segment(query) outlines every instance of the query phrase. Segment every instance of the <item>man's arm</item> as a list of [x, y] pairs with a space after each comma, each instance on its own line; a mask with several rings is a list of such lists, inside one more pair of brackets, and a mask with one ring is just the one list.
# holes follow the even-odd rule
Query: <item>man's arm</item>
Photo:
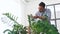
[[49, 8], [46, 13], [47, 14], [49, 21], [51, 18], [51, 12]]
[[47, 17], [43, 16], [33, 16], [33, 18], [45, 19]]

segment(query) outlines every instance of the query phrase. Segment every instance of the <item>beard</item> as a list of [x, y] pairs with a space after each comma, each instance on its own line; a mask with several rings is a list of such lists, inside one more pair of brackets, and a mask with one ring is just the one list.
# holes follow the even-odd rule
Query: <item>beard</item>
[[45, 12], [40, 10], [39, 10], [39, 12]]
[[44, 10], [39, 10], [39, 12], [44, 12]]

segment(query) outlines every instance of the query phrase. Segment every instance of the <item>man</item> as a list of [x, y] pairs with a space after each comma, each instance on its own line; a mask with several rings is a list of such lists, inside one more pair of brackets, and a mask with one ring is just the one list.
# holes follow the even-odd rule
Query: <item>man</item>
[[41, 2], [39, 5], [38, 10], [39, 8], [39, 10], [33, 18], [45, 19], [46, 18], [45, 15], [49, 16], [48, 17], [48, 20], [50, 20], [51, 16], [51, 11], [50, 10], [45, 8], [45, 3]]
[[[50, 21], [51, 15], [51, 11], [50, 10], [45, 8], [45, 3], [43, 2], [42, 1], [39, 5], [38, 9], [39, 11], [35, 14], [36, 15], [32, 17], [34, 18], [38, 18], [44, 20], [45, 20], [46, 17], [47, 16], [49, 22], [49, 24], [51, 24]], [[39, 33], [42, 34], [43, 32]], [[45, 34], [46, 33], [44, 33], [44, 34]], [[45, 16], [45, 15], [46, 15], [46, 16]]]
[[[39, 5], [38, 9], [40, 10], [36, 13], [36, 15], [32, 17], [34, 18], [45, 19], [46, 18], [45, 15], [49, 16], [48, 17], [48, 19], [49, 21], [51, 17], [51, 13], [50, 10], [45, 8], [45, 3], [41, 2]], [[29, 34], [31, 34], [30, 31], [30, 27], [28, 27], [28, 30]]]

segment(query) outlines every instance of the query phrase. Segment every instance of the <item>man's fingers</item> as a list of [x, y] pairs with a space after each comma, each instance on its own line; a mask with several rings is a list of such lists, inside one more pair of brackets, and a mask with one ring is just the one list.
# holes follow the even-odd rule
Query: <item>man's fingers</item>
[[34, 16], [33, 18], [38, 18], [38, 16]]

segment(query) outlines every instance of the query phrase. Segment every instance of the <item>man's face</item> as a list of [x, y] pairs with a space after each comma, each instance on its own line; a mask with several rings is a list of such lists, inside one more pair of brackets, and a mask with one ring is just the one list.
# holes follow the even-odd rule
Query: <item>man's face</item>
[[45, 8], [43, 6], [39, 6], [38, 9], [40, 12], [44, 11]]

